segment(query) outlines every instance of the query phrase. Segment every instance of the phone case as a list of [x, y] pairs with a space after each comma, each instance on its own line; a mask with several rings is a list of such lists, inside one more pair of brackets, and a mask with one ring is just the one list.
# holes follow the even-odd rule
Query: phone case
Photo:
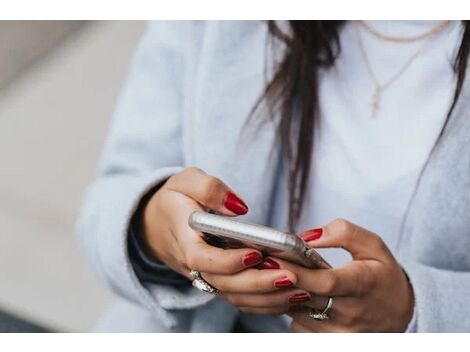
[[295, 235], [264, 226], [239, 221], [229, 217], [197, 211], [192, 213], [189, 218], [188, 223], [191, 228], [204, 234], [206, 242], [212, 245], [222, 248], [236, 248], [247, 247], [259, 250], [266, 255], [275, 256], [311, 268], [321, 268], [326, 269], [332, 267], [313, 249], [309, 248], [301, 238]]

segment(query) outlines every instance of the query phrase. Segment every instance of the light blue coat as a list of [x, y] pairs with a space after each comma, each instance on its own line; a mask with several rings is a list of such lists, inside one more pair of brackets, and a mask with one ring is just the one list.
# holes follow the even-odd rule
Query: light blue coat
[[[265, 123], [257, 134], [245, 139], [242, 127], [265, 83], [267, 27], [262, 22], [157, 22], [149, 25], [135, 56], [130, 73], [115, 114], [97, 176], [87, 191], [78, 225], [80, 240], [89, 262], [101, 280], [114, 291], [134, 304], [120, 304], [102, 323], [101, 330], [130, 331], [230, 331], [239, 313], [235, 308], [219, 299], [199, 292], [192, 288], [186, 292], [167, 286], [141, 284], [133, 271], [127, 254], [126, 239], [130, 219], [142, 196], [156, 184], [187, 166], [196, 166], [220, 178], [237, 191], [250, 206], [247, 220], [266, 225], [271, 223], [273, 198], [277, 185], [280, 163], [275, 149], [271, 153], [275, 135], [272, 124]], [[394, 253], [410, 276], [416, 299], [415, 315], [408, 331], [470, 331], [470, 140], [469, 81], [468, 79], [442, 143], [431, 160], [412, 205], [398, 253]], [[278, 317], [242, 316], [244, 323], [256, 331], [287, 331], [288, 321]]]

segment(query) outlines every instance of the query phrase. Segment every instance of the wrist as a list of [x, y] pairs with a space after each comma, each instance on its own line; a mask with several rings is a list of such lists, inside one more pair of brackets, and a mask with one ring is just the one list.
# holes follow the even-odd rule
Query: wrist
[[134, 227], [136, 230], [136, 236], [140, 245], [147, 255], [147, 256], [153, 260], [161, 263], [158, 252], [155, 238], [157, 237], [156, 230], [157, 226], [156, 221], [158, 211], [157, 207], [158, 203], [157, 201], [158, 193], [166, 181], [165, 180], [154, 187], [143, 197], [134, 215], [133, 220]]
[[138, 230], [138, 225], [140, 220], [136, 216], [129, 229], [128, 236], [128, 246], [129, 258], [134, 271], [141, 282], [144, 283], [157, 284], [169, 286], [188, 286], [188, 280], [157, 259], [155, 256], [150, 254], [151, 252], [150, 248], [143, 240], [142, 232]]

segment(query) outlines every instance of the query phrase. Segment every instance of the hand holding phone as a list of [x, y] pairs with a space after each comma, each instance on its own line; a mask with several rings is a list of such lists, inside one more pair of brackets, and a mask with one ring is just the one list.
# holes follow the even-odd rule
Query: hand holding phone
[[295, 235], [264, 226], [239, 221], [229, 217], [197, 211], [191, 214], [188, 221], [190, 227], [197, 231], [203, 232], [206, 242], [214, 246], [222, 248], [238, 248], [247, 247], [259, 250], [265, 255], [273, 256], [291, 261], [309, 268], [324, 269], [332, 268], [314, 249], [309, 248], [301, 238]]

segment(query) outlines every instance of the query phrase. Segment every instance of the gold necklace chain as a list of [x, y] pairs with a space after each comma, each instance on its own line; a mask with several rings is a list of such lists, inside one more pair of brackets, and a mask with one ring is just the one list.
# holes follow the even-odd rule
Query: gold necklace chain
[[378, 38], [382, 40], [387, 41], [398, 43], [410, 43], [422, 40], [429, 37], [433, 36], [438, 33], [444, 29], [450, 24], [449, 20], [442, 21], [427, 32], [411, 37], [403, 37], [391, 36], [383, 34], [379, 32], [373, 28], [365, 21], [356, 21], [371, 34]]
[[365, 48], [365, 46], [359, 29], [356, 25], [356, 33], [358, 37], [359, 46], [366, 65], [367, 70], [373, 82], [374, 86], [374, 92], [371, 101], [371, 105], [372, 109], [371, 116], [375, 118], [380, 108], [380, 103], [382, 96], [383, 92], [402, 76], [405, 71], [409, 68], [416, 59], [424, 50], [431, 41], [426, 41], [406, 62], [391, 78], [384, 82], [380, 83], [375, 74]]

